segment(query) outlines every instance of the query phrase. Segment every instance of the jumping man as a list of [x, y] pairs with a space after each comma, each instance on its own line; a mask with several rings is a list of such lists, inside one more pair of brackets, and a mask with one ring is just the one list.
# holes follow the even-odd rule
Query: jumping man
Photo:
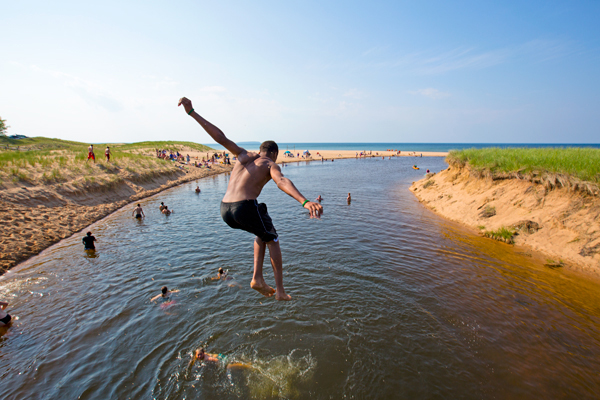
[[[272, 141], [266, 141], [261, 144], [259, 154], [247, 151], [228, 139], [221, 130], [206, 120], [193, 110], [191, 100], [184, 97], [179, 100], [179, 105], [183, 105], [187, 114], [193, 117], [216, 142], [223, 146], [238, 159], [231, 174], [226, 193], [221, 204], [221, 214], [224, 221], [232, 228], [244, 230], [256, 235], [254, 246], [254, 274], [250, 286], [268, 298], [274, 294], [277, 300], [291, 300], [291, 296], [286, 294], [283, 285], [281, 252], [277, 233], [267, 212], [267, 206], [263, 203], [259, 204], [256, 200], [265, 184], [272, 179], [276, 183], [278, 188], [298, 201], [304, 208], [308, 209], [311, 217], [320, 217], [324, 208], [319, 204], [308, 200], [301, 194], [290, 180], [282, 175], [280, 167], [276, 163], [278, 152], [278, 145]], [[262, 271], [266, 248], [268, 246], [276, 284], [276, 291], [265, 282]]]

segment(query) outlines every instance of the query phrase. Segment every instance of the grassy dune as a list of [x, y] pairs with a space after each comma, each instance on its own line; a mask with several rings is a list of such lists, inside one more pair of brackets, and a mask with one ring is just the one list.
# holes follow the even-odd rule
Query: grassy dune
[[447, 157], [448, 164], [463, 166], [468, 164], [470, 168], [476, 171], [488, 171], [494, 174], [503, 173], [507, 174], [514, 173], [526, 176], [535, 176], [558, 177], [562, 176], [596, 184], [600, 183], [600, 149], [588, 148], [513, 148], [509, 149], [491, 148], [484, 149], [468, 149], [457, 151], [451, 151]]
[[104, 150], [107, 144], [95, 144], [96, 163], [87, 160], [87, 148], [90, 144], [41, 137], [22, 139], [11, 139], [0, 136], [0, 186], [5, 188], [23, 185], [40, 185], [76, 181], [76, 184], [96, 183], [105, 184], [118, 180], [118, 175], [125, 173], [142, 176], [156, 176], [178, 168], [172, 162], [154, 158], [154, 148], [167, 149], [184, 153], [191, 150], [200, 151], [210, 151], [209, 147], [197, 143], [172, 141], [143, 142], [127, 144], [109, 144], [111, 151], [111, 162], [104, 162]]

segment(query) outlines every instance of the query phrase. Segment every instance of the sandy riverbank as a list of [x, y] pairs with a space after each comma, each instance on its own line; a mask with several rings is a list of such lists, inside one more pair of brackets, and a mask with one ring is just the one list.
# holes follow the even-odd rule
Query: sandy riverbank
[[410, 189], [424, 205], [446, 218], [462, 223], [482, 233], [496, 232], [503, 228], [517, 232], [513, 239], [516, 244], [526, 246], [547, 255], [548, 265], [554, 267], [566, 266], [596, 275], [600, 274], [600, 197], [564, 188], [549, 188], [544, 184], [522, 179], [509, 178], [497, 179], [475, 176], [467, 169], [452, 166], [439, 173], [433, 174], [413, 184]]

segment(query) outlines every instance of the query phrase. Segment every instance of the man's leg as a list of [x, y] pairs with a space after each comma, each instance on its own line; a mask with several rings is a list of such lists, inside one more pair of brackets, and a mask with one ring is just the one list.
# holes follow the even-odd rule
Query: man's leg
[[[270, 258], [274, 273], [275, 280], [276, 284], [276, 300], [291, 300], [291, 296], [286, 294], [283, 286], [282, 265], [282, 257], [280, 248], [279, 241], [271, 241], [267, 243], [269, 248]], [[264, 249], [263, 254], [264, 256]]]
[[251, 282], [251, 287], [259, 292], [264, 295], [268, 297], [272, 296], [276, 292], [273, 288], [266, 284], [264, 280], [263, 273], [263, 266], [266, 249], [267, 244], [258, 237], [255, 238], [254, 245], [254, 273], [253, 278]]

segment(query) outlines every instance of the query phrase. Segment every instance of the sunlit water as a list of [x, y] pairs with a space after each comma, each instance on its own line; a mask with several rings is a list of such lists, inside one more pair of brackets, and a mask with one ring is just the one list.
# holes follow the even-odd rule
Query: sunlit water
[[[321, 220], [310, 219], [300, 205], [269, 183], [259, 199], [266, 202], [280, 235], [284, 261], [284, 284], [294, 299], [287, 304], [263, 297], [249, 288], [252, 271], [252, 235], [228, 228], [220, 218], [219, 207], [229, 176], [222, 175], [190, 183], [142, 201], [147, 217], [141, 222], [131, 218], [131, 206], [91, 226], [98, 240], [95, 258], [83, 252], [80, 234], [61, 242], [0, 278], [0, 297], [10, 301], [9, 313], [18, 318], [0, 340], [0, 399], [55, 399], [334, 398], [592, 398], [600, 394], [600, 298], [597, 285], [561, 269], [549, 269], [517, 248], [476, 236], [426, 210], [407, 189], [412, 181], [422, 178], [424, 168], [439, 170], [445, 166], [442, 158], [348, 160], [287, 166], [282, 169], [309, 198], [322, 194], [325, 213]], [[210, 353], [222, 353], [229, 362], [244, 362], [252, 367], [228, 373], [224, 365], [189, 365], [191, 351], [203, 344]], [[163, 285], [180, 290], [171, 306], [149, 302]], [[228, 269], [235, 281], [211, 281], [219, 266]], [[176, 212], [168, 218], [157, 212], [161, 200]], [[415, 161], [423, 168], [419, 172], [409, 168]], [[352, 192], [352, 205], [345, 203], [347, 192]], [[193, 192], [197, 183], [203, 191], [199, 196]], [[266, 278], [273, 283], [270, 270]]]

